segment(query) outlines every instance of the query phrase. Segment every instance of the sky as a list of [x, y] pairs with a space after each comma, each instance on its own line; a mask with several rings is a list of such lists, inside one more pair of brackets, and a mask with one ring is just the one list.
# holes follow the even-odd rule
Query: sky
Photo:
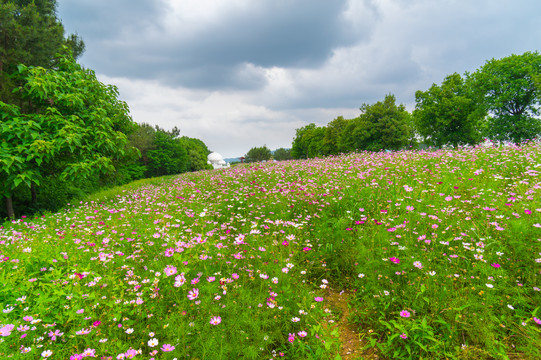
[[445, 76], [455, 73], [473, 72], [489, 60], [541, 49], [541, 1], [537, 0], [57, 0], [58, 16], [68, 33], [77, 33], [86, 43], [86, 51], [78, 60], [82, 65], [95, 71], [101, 82], [118, 86], [121, 100], [127, 101], [133, 121], [159, 126], [168, 130], [178, 126], [182, 135], [202, 139], [212, 151], [218, 152], [226, 158], [243, 156], [251, 147], [290, 148], [297, 129], [311, 123], [322, 127], [337, 117], [353, 118], [359, 115], [361, 106], [383, 100], [386, 94], [392, 94], [411, 111], [415, 108], [415, 91], [426, 91], [433, 83], [441, 84]]

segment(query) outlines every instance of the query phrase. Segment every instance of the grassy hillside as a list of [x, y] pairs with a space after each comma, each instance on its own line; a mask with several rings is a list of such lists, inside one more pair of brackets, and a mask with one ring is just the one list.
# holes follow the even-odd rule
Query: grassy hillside
[[[541, 358], [541, 203], [539, 199], [541, 162], [539, 143], [515, 147], [385, 153], [365, 153], [321, 159], [259, 164], [141, 181], [100, 193], [59, 213], [5, 223], [0, 232], [0, 356], [10, 358], [80, 359], [93, 356], [103, 359], [270, 359], [338, 359], [346, 356], [341, 349], [342, 332], [353, 327], [370, 353], [389, 358]], [[350, 302], [346, 317], [333, 300], [343, 290]]]

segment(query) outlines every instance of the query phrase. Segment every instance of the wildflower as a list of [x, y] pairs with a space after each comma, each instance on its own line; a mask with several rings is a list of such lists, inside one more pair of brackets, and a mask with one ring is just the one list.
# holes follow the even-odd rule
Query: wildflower
[[47, 351], [43, 351], [41, 354], [42, 357], [47, 358], [51, 356], [53, 352], [50, 350], [45, 350]]
[[15, 326], [15, 325], [12, 324], [8, 324], [0, 328], [0, 336], [8, 336], [12, 333], [11, 332]]
[[147, 342], [149, 347], [154, 347], [158, 345], [159, 341], [155, 338], [152, 339]]
[[316, 297], [313, 299], [317, 302], [320, 302], [324, 300], [323, 297]]
[[134, 330], [133, 328], [129, 328], [125, 330], [125, 333], [130, 334], [131, 334], [135, 331]]
[[95, 351], [96, 351], [95, 349], [87, 348], [87, 349], [83, 351], [82, 355], [84, 356], [82, 357], [95, 357]]
[[408, 337], [405, 333], [402, 333], [400, 336], [400, 338], [405, 339], [409, 338]]
[[300, 318], [296, 317], [294, 317], [290, 320], [293, 322], [299, 322], [300, 320]]
[[161, 350], [165, 352], [169, 352], [174, 350], [176, 348], [172, 345], [168, 344], [164, 344], [163, 346], [162, 344]]
[[533, 317], [534, 322], [535, 322], [539, 325], [541, 325], [541, 320], [536, 317]]
[[171, 265], [167, 265], [165, 269], [164, 268], [164, 272], [168, 277], [173, 275], [177, 273], [177, 269], [176, 267]]
[[299, 337], [305, 337], [307, 336], [307, 332], [303, 330], [303, 331], [298, 332]]
[[221, 317], [219, 316], [215, 316], [210, 319], [210, 324], [213, 325], [217, 325], [221, 323]]
[[487, 287], [492, 288], [494, 287], [493, 284], [486, 284]]
[[400, 316], [403, 317], [407, 318], [411, 316], [411, 314], [406, 310], [404, 310], [400, 312]]
[[289, 333], [288, 340], [289, 342], [293, 343], [295, 339], [295, 334]]
[[91, 332], [91, 328], [86, 329], [84, 328], [78, 331], [76, 331], [76, 334], [79, 335], [85, 335], [90, 333]]
[[512, 310], [514, 310], [514, 307], [510, 304], [508, 304], [507, 307]]
[[357, 276], [360, 278], [364, 278], [365, 276], [365, 274], [361, 273]]
[[492, 264], [490, 265], [494, 267], [494, 268], [498, 268], [502, 266], [501, 265], [497, 263]]
[[393, 257], [389, 258], [390, 261], [396, 264], [397, 264], [401, 261], [399, 259], [395, 257]]
[[413, 263], [414, 267], [415, 267], [419, 269], [422, 269], [423, 267], [422, 263], [418, 261], [416, 261]]
[[198, 297], [199, 293], [199, 290], [196, 288], [193, 289], [189, 291], [187, 296], [189, 300], [194, 300]]

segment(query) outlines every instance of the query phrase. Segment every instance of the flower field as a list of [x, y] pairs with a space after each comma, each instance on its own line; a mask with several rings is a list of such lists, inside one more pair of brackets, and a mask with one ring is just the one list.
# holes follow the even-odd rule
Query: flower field
[[140, 181], [99, 193], [58, 213], [6, 222], [0, 231], [0, 357], [19, 359], [95, 359], [340, 359], [340, 334], [342, 323], [328, 299], [331, 293], [345, 291], [349, 296], [348, 326], [354, 326], [370, 356], [399, 359], [484, 358], [541, 359], [541, 217], [540, 144], [531, 143], [516, 147], [481, 147], [453, 150], [362, 153], [313, 160], [241, 165], [224, 170], [206, 171]]

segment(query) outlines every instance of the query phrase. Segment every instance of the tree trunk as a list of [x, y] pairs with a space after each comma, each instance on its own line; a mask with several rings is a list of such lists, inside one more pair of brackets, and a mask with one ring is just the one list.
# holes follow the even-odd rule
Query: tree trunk
[[13, 208], [13, 204], [11, 196], [7, 196], [9, 197], [5, 197], [5, 201], [8, 218], [12, 219], [15, 217]]

